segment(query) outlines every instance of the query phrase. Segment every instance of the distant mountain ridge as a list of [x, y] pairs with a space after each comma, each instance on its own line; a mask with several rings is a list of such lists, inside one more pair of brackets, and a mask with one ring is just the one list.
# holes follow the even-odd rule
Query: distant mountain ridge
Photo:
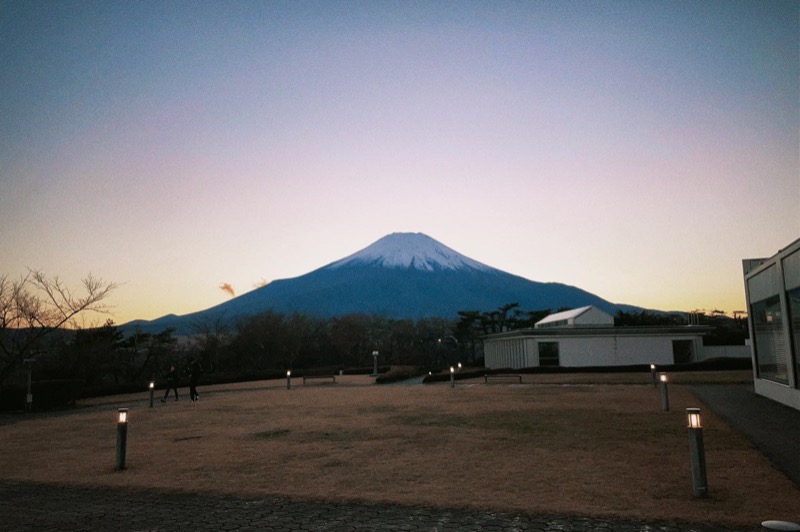
[[362, 250], [299, 277], [274, 281], [262, 287], [205, 310], [181, 316], [169, 315], [150, 321], [136, 320], [123, 326], [127, 328], [139, 327], [143, 331], [156, 332], [174, 326], [179, 334], [190, 334], [197, 323], [210, 323], [218, 320], [231, 321], [270, 310], [283, 313], [297, 312], [320, 317], [330, 317], [356, 313], [377, 314], [395, 318], [445, 317], [455, 319], [459, 310], [491, 311], [507, 303], [518, 302], [524, 310], [570, 308], [593, 305], [612, 314], [619, 310], [638, 310], [638, 307], [612, 303], [579, 288], [559, 283], [541, 283], [504, 272], [467, 257], [424, 234], [418, 233], [393, 233], [382, 238]]

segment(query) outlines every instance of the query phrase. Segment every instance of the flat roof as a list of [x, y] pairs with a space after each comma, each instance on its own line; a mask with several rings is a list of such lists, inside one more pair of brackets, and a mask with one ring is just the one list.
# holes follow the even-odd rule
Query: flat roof
[[604, 326], [571, 328], [567, 327], [561, 328], [557, 327], [545, 328], [528, 328], [486, 335], [482, 338], [489, 340], [499, 340], [523, 337], [584, 336], [582, 337], [601, 336], [666, 336], [689, 335], [704, 335], [712, 331], [714, 327], [702, 325], [664, 326], [630, 326], [614, 327]]

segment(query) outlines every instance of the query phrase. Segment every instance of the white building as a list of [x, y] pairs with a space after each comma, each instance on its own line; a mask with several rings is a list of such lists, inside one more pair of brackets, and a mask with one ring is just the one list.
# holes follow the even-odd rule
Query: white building
[[646, 327], [614, 327], [613, 317], [597, 308], [590, 306], [550, 315], [539, 322], [532, 328], [489, 335], [484, 340], [485, 366], [490, 369], [505, 368], [521, 369], [526, 367], [549, 366], [575, 367], [586, 366], [618, 366], [645, 364], [667, 365], [685, 363], [704, 359], [702, 337], [711, 330], [704, 326]]
[[751, 353], [753, 364], [755, 392], [800, 410], [800, 238], [768, 259], [748, 259], [743, 261], [744, 280], [751, 342]]

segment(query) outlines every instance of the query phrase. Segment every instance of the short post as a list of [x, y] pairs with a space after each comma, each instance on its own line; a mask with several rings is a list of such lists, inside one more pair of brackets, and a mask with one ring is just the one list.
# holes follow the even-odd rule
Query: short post
[[27, 358], [22, 361], [27, 365], [27, 383], [26, 406], [26, 411], [28, 412], [32, 411], [33, 396], [32, 391], [32, 368], [35, 358]]
[[654, 387], [658, 386], [657, 385], [656, 367], [655, 364], [651, 364], [650, 366], [651, 378], [651, 382]]
[[693, 482], [693, 493], [695, 497], [703, 498], [708, 496], [708, 488], [704, 450], [703, 433], [700, 418], [700, 408], [686, 408], [690, 448], [692, 480]]
[[128, 408], [118, 408], [117, 425], [116, 459], [116, 470], [120, 471], [125, 469], [126, 456], [128, 417]]
[[372, 376], [378, 376], [378, 359], [379, 351], [375, 350], [372, 353], [374, 360], [374, 367]]
[[154, 381], [150, 381], [149, 386], [149, 407], [153, 409], [154, 403]]
[[659, 374], [660, 385], [661, 397], [662, 410], [666, 412], [669, 411], [669, 398], [667, 384], [667, 374], [663, 372]]
[[450, 369], [450, 379], [451, 387], [453, 387], [455, 386], [454, 373], [455, 371], [453, 366], [451, 366]]
[[288, 369], [286, 373], [287, 381], [287, 390], [291, 389], [291, 371], [289, 370]]

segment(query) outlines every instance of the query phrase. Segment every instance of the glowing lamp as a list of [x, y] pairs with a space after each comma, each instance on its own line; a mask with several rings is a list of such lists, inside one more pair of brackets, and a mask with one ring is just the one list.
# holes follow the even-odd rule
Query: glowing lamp
[[120, 471], [125, 469], [125, 465], [127, 442], [128, 416], [128, 408], [119, 408], [117, 418], [117, 430], [116, 453], [116, 470]]
[[688, 408], [686, 409], [688, 428], [694, 429], [698, 429], [702, 428], [699, 408]]
[[665, 373], [660, 373], [659, 376], [660, 381], [664, 383], [668, 382], [667, 381], [667, 374]]

